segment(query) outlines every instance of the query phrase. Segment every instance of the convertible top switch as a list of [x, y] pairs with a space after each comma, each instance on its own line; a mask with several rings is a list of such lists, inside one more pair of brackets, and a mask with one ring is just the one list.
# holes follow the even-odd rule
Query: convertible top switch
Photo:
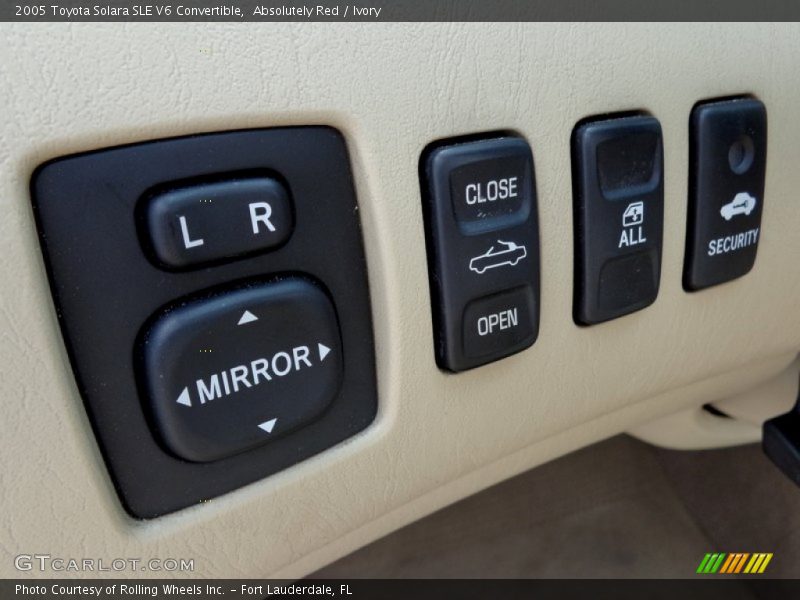
[[537, 338], [539, 318], [539, 247], [533, 165], [530, 148], [522, 138], [508, 136], [493, 139], [451, 140], [431, 146], [423, 156], [421, 168], [423, 193], [425, 200], [431, 290], [433, 306], [436, 359], [440, 367], [452, 371], [461, 371], [494, 361], [529, 347]]

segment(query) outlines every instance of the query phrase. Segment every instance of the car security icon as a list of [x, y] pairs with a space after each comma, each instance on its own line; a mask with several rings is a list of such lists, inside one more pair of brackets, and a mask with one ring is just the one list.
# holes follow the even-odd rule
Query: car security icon
[[720, 210], [720, 214], [726, 221], [730, 221], [735, 215], [745, 215], [749, 216], [755, 208], [757, 203], [756, 198], [745, 192], [741, 192], [736, 194], [732, 201], [722, 206]]
[[527, 252], [526, 247], [515, 243], [498, 240], [497, 244], [503, 246], [498, 249], [494, 245], [485, 253], [471, 259], [469, 265], [470, 270], [482, 275], [486, 270], [507, 265], [514, 266], [527, 256]]

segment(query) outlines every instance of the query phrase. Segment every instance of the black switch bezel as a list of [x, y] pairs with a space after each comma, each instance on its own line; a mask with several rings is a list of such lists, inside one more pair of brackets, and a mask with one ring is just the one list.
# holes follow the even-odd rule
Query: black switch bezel
[[[589, 117], [579, 122], [574, 128], [571, 141], [575, 267], [573, 293], [573, 318], [576, 324], [584, 326], [597, 324], [624, 316], [646, 308], [655, 302], [660, 286], [664, 202], [663, 163], [663, 138], [660, 122], [654, 117], [640, 110]], [[657, 141], [652, 174], [649, 180], [631, 187], [628, 191], [617, 189], [611, 192], [602, 189], [597, 161], [597, 149], [605, 142], [640, 133], [657, 134]], [[603, 306], [600, 297], [600, 287], [603, 280], [603, 268], [614, 261], [629, 259], [631, 270], [641, 265], [641, 261], [648, 260], [652, 268], [652, 292], [648, 294], [631, 294], [627, 302], [613, 307]], [[645, 201], [645, 221], [642, 225], [646, 242], [639, 247], [620, 250], [621, 219], [630, 204]]]
[[[522, 351], [533, 345], [538, 337], [540, 313], [540, 255], [535, 171], [531, 148], [524, 138], [511, 132], [499, 131], [434, 141], [426, 147], [420, 156], [419, 173], [426, 234], [435, 357], [438, 368], [453, 372], [460, 372], [493, 362]], [[490, 161], [500, 161], [507, 158], [522, 162], [526, 179], [523, 183], [527, 200], [514, 212], [490, 216], [484, 219], [465, 223], [458, 218], [452, 199], [451, 174], [464, 167]], [[525, 286], [530, 287], [530, 294], [522, 295], [533, 299], [525, 320], [531, 324], [529, 334], [504, 347], [478, 355], [466, 352], [463, 320], [467, 306], [474, 301]], [[493, 269], [477, 276], [467, 268], [471, 257], [476, 257], [498, 242], [524, 242], [526, 256], [511, 269]]]
[[[689, 124], [689, 184], [686, 239], [683, 278], [683, 287], [688, 292], [695, 292], [740, 278], [751, 271], [755, 263], [762, 230], [761, 223], [764, 204], [768, 133], [767, 107], [759, 100], [751, 96], [734, 96], [700, 101], [693, 107]], [[737, 250], [726, 257], [707, 256], [709, 240], [729, 238], [754, 229], [758, 231], [755, 243]], [[746, 215], [738, 215], [726, 222], [719, 213], [723, 205], [731, 201], [738, 191], [754, 195], [757, 201], [753, 211]], [[745, 170], [734, 169], [729, 154], [732, 145], [746, 138], [751, 145], [747, 151], [749, 164]]]
[[[55, 159], [36, 169], [31, 182], [34, 210], [58, 319], [78, 385], [105, 460], [125, 509], [136, 518], [152, 518], [210, 499], [291, 466], [330, 447], [368, 427], [377, 413], [377, 391], [368, 279], [356, 199], [346, 145], [339, 131], [328, 127], [289, 127], [225, 132], [159, 140]], [[344, 376], [339, 393], [319, 420], [258, 448], [211, 463], [193, 463], [176, 458], [162, 449], [147, 420], [134, 370], [136, 342], [145, 323], [177, 299], [241, 286], [247, 282], [269, 280], [282, 274], [305, 275], [324, 283], [338, 314], [342, 338]], [[136, 221], [137, 207], [158, 184], [251, 171], [279, 172], [292, 191], [296, 217], [294, 233], [284, 246], [249, 258], [183, 272], [166, 272], [152, 263], [142, 246]]]

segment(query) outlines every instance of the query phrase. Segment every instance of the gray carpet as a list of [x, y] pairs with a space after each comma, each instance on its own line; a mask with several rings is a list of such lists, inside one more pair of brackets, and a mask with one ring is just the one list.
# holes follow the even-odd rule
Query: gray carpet
[[767, 571], [770, 576], [800, 577], [800, 489], [795, 488], [763, 456], [758, 446], [699, 452], [662, 451], [623, 435], [577, 452], [516, 477], [455, 504], [387, 536], [315, 573], [312, 577], [333, 578], [424, 578], [635, 577], [692, 577], [705, 552], [775, 552], [775, 556]]

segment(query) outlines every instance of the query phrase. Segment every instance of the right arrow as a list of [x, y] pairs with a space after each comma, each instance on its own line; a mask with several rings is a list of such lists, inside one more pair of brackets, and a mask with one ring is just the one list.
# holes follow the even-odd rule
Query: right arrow
[[328, 354], [330, 353], [331, 349], [328, 347], [320, 343], [318, 343], [318, 347], [319, 357], [320, 361], [323, 361]]
[[191, 407], [192, 405], [189, 392], [188, 387], [185, 387], [177, 399], [176, 402], [183, 405]]

